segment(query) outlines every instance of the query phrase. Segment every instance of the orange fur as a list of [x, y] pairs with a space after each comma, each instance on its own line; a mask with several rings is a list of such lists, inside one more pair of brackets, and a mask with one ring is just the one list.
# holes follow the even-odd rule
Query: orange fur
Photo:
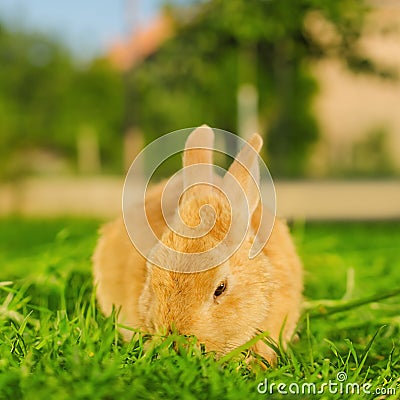
[[[206, 271], [193, 273], [176, 272], [151, 265], [146, 265], [146, 260], [137, 251], [130, 241], [121, 218], [105, 226], [101, 232], [101, 236], [93, 257], [95, 281], [99, 305], [105, 314], [110, 314], [113, 306], [121, 307], [120, 322], [150, 333], [169, 333], [173, 328], [183, 334], [194, 334], [209, 350], [224, 354], [248, 341], [260, 330], [269, 332], [272, 339], [278, 342], [281, 329], [283, 342], [287, 343], [292, 337], [300, 313], [302, 286], [302, 268], [286, 224], [281, 219], [276, 219], [270, 238], [262, 252], [253, 259], [249, 259], [248, 254], [254, 239], [254, 234], [260, 223], [260, 207], [253, 185], [243, 168], [234, 163], [230, 169], [250, 197], [250, 204], [254, 204], [251, 220], [252, 227], [239, 248], [227, 261]], [[218, 191], [199, 191], [197, 186], [187, 191], [179, 209], [182, 219], [187, 226], [195, 227], [200, 223], [199, 210], [205, 203], [213, 207], [216, 218], [215, 224], [208, 234], [198, 239], [185, 238], [169, 230], [163, 221], [160, 204], [161, 195], [165, 181], [151, 188], [146, 198], [149, 221], [161, 242], [174, 249], [186, 253], [203, 252], [215, 247], [225, 236], [232, 221], [225, 197]], [[185, 150], [184, 165], [209, 162], [210, 157], [207, 150]], [[253, 349], [272, 363], [275, 358], [274, 352], [262, 342], [258, 342]], [[158, 256], [161, 264], [179, 263], [179, 258], [169, 259], [167, 254], [160, 252]], [[227, 282], [227, 289], [221, 296], [214, 298], [214, 291], [221, 281]], [[246, 155], [247, 148], [241, 152], [244, 165], [254, 162], [253, 155]], [[258, 153], [261, 146], [260, 139], [253, 137], [251, 144]], [[190, 137], [190, 147], [196, 147], [196, 130]], [[122, 332], [127, 340], [131, 337], [131, 332], [126, 330]]]

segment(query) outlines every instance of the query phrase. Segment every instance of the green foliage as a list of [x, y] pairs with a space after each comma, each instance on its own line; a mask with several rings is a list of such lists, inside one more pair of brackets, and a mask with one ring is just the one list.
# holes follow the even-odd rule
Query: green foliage
[[88, 126], [97, 132], [106, 167], [115, 167], [121, 157], [121, 135], [117, 136], [121, 128], [122, 108], [122, 86], [120, 76], [104, 61], [96, 61], [84, 66], [76, 65], [70, 54], [60, 45], [48, 37], [34, 33], [10, 32], [0, 25], [0, 177], [14, 176], [24, 168], [24, 154], [38, 148], [47, 150], [73, 160], [75, 159], [77, 136], [82, 126]]
[[[306, 306], [299, 328], [299, 341], [281, 353], [277, 368], [263, 370], [257, 362], [249, 366], [244, 360], [245, 354], [235, 352], [219, 361], [198, 347], [195, 338], [172, 335], [164, 339], [138, 333], [130, 343], [123, 343], [116, 330], [114, 317], [104, 318], [97, 309], [93, 293], [90, 258], [96, 239], [98, 222], [87, 220], [24, 220], [12, 218], [0, 221], [0, 281], [14, 280], [13, 284], [5, 282], [0, 285], [0, 398], [27, 399], [92, 399], [137, 399], [175, 398], [190, 399], [293, 398], [279, 393], [260, 395], [256, 387], [267, 378], [269, 383], [304, 384], [314, 383], [318, 386], [330, 379], [336, 382], [337, 372], [347, 372], [347, 382], [371, 383], [371, 395], [362, 395], [367, 399], [378, 398], [373, 393], [377, 388], [399, 392], [400, 358], [398, 338], [400, 331], [398, 296], [383, 300], [382, 294], [397, 289], [400, 261], [396, 244], [400, 239], [399, 222], [371, 223], [343, 223], [295, 224], [292, 229], [306, 268]], [[330, 394], [327, 390], [321, 398], [338, 399], [359, 399], [360, 395]], [[367, 299], [363, 305], [354, 306], [354, 300]]]
[[260, 128], [266, 143], [266, 160], [275, 176], [293, 177], [306, 175], [308, 156], [318, 138], [318, 128], [310, 105], [318, 89], [310, 70], [310, 63], [324, 57], [337, 57], [352, 70], [390, 77], [390, 71], [380, 71], [361, 51], [357, 44], [362, 30], [367, 9], [363, 0], [324, 1], [320, 0], [209, 0], [192, 2], [191, 6], [171, 6], [167, 9], [173, 25], [174, 35], [152, 54], [125, 74], [115, 71], [103, 58], [81, 66], [59, 43], [40, 34], [10, 31], [0, 24], [0, 178], [20, 176], [32, 169], [32, 152], [39, 149], [69, 162], [69, 171], [74, 169], [78, 136], [85, 132], [95, 132], [98, 138], [103, 172], [121, 172], [123, 134], [133, 127], [143, 131], [147, 143], [167, 132], [205, 123], [237, 133], [237, 92], [241, 84], [250, 84], [258, 89]]
[[[61, 100], [60, 96], [67, 84], [71, 71], [70, 60], [63, 50], [52, 43], [46, 38], [35, 35], [29, 36], [19, 33], [12, 34], [0, 28], [0, 141], [1, 162], [4, 163], [15, 149], [26, 148], [41, 144], [44, 138], [51, 145], [49, 134], [57, 123], [57, 106]], [[62, 79], [55, 85], [53, 81], [57, 75]]]
[[[334, 1], [306, 0], [251, 0], [211, 0], [203, 2], [196, 2], [189, 9], [169, 8], [170, 13], [175, 25], [176, 35], [163, 44], [157, 52], [133, 69], [129, 75], [131, 103], [135, 113], [135, 120], [130, 122], [141, 126], [149, 142], [162, 133], [204, 123], [237, 133], [237, 90], [242, 83], [251, 83], [257, 87], [259, 95], [259, 113], [262, 131], [267, 143], [267, 160], [275, 176], [303, 176], [307, 167], [307, 156], [318, 137], [318, 128], [311, 110], [311, 102], [317, 91], [316, 82], [310, 74], [310, 61], [325, 57], [339, 57], [351, 70], [378, 73], [371, 61], [357, 48], [357, 40], [361, 34], [366, 7], [363, 1], [356, 0]], [[315, 20], [328, 26], [333, 33], [328, 39], [314, 31]]]

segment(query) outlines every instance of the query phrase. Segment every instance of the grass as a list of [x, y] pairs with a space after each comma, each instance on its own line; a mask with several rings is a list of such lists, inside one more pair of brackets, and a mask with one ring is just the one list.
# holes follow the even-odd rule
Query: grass
[[[351, 398], [398, 398], [400, 391], [400, 222], [294, 224], [293, 233], [306, 268], [305, 310], [299, 325], [299, 340], [280, 355], [277, 368], [264, 370], [259, 364], [248, 365], [244, 360], [245, 346], [218, 361], [195, 345], [196, 339], [174, 335], [152, 344], [144, 353], [145, 343], [151, 339], [139, 333], [130, 343], [123, 343], [116, 330], [115, 318], [104, 318], [97, 309], [92, 287], [90, 257], [95, 244], [98, 221], [61, 219], [55, 220], [27, 220], [12, 218], [0, 220], [0, 295], [0, 399], [155, 399], [163, 398], [212, 399], [312, 398], [312, 395], [280, 394], [277, 386], [273, 386], [273, 394], [257, 392], [257, 386], [262, 391], [273, 384], [286, 384], [286, 390], [301, 390], [301, 385], [314, 383], [319, 387], [330, 380], [334, 383], [346, 373], [345, 383], [369, 384], [370, 394], [334, 394], [327, 390], [316, 397], [328, 399]], [[378, 390], [391, 394], [380, 397]]]

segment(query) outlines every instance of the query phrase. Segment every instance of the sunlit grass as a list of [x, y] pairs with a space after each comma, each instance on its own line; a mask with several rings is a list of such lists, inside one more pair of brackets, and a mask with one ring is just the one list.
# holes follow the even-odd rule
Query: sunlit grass
[[[96, 239], [99, 222], [87, 220], [31, 220], [7, 219], [0, 221], [0, 303], [0, 398], [9, 399], [76, 399], [134, 399], [141, 398], [228, 399], [293, 398], [294, 395], [280, 394], [276, 387], [272, 394], [260, 394], [256, 388], [266, 379], [269, 384], [293, 384], [314, 383], [319, 387], [330, 380], [336, 382], [338, 372], [346, 372], [347, 382], [368, 383], [371, 394], [353, 394], [354, 398], [380, 398], [374, 392], [379, 389], [400, 391], [400, 294], [400, 256], [398, 250], [400, 239], [400, 222], [294, 224], [293, 233], [306, 268], [305, 309], [298, 328], [299, 340], [280, 354], [276, 368], [264, 369], [264, 360], [255, 360], [248, 365], [246, 346], [218, 361], [196, 344], [196, 339], [173, 335], [163, 340], [147, 337], [138, 332], [130, 343], [122, 342], [117, 332], [114, 317], [105, 318], [98, 311], [93, 293], [90, 259]], [[320, 398], [332, 399], [349, 398], [353, 395], [333, 394], [327, 390]]]

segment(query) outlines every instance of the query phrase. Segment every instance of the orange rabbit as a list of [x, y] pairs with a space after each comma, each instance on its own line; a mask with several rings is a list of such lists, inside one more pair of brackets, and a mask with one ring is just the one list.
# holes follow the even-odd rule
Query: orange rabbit
[[[122, 218], [104, 226], [93, 257], [95, 282], [98, 302], [103, 312], [109, 316], [114, 305], [120, 309], [119, 320], [121, 324], [152, 333], [167, 333], [174, 328], [182, 334], [194, 334], [207, 349], [222, 355], [247, 342], [261, 330], [269, 333], [272, 339], [278, 342], [281, 333], [284, 344], [291, 339], [299, 317], [302, 297], [302, 268], [285, 221], [276, 218], [270, 238], [259, 254], [250, 260], [249, 252], [260, 224], [260, 197], [253, 179], [259, 179], [257, 154], [263, 145], [260, 135], [253, 135], [229, 168], [229, 173], [218, 182], [218, 186], [234, 191], [227, 175], [233, 177], [240, 185], [245, 194], [247, 205], [243, 204], [243, 198], [233, 192], [233, 202], [229, 203], [221, 191], [206, 185], [188, 185], [193, 178], [193, 170], [182, 177], [189, 188], [183, 195], [179, 205], [168, 211], [176, 216], [176, 226], [184, 230], [199, 226], [201, 219], [208, 220], [208, 209], [204, 209], [204, 205], [211, 206], [215, 224], [207, 233], [199, 238], [184, 237], [166, 225], [161, 210], [161, 195], [166, 183], [162, 182], [150, 188], [145, 200], [148, 222], [159, 239], [158, 243], [148, 249], [154, 263], [147, 261], [136, 249], [129, 238]], [[202, 171], [213, 179], [212, 164], [212, 151], [213, 135], [211, 128], [203, 126], [192, 132], [187, 141], [183, 159], [183, 167], [204, 163]], [[210, 264], [207, 251], [215, 247], [231, 230], [235, 237], [235, 223], [241, 219], [250, 225], [237, 250], [226, 260], [200, 272], [188, 272], [201, 270], [201, 263]], [[276, 354], [264, 343], [260, 341], [252, 349], [272, 363], [276, 360]], [[184, 255], [200, 253], [195, 266], [188, 262]], [[121, 330], [128, 341], [132, 334], [129, 330]], [[177, 251], [173, 255], [165, 250], [165, 246]]]

